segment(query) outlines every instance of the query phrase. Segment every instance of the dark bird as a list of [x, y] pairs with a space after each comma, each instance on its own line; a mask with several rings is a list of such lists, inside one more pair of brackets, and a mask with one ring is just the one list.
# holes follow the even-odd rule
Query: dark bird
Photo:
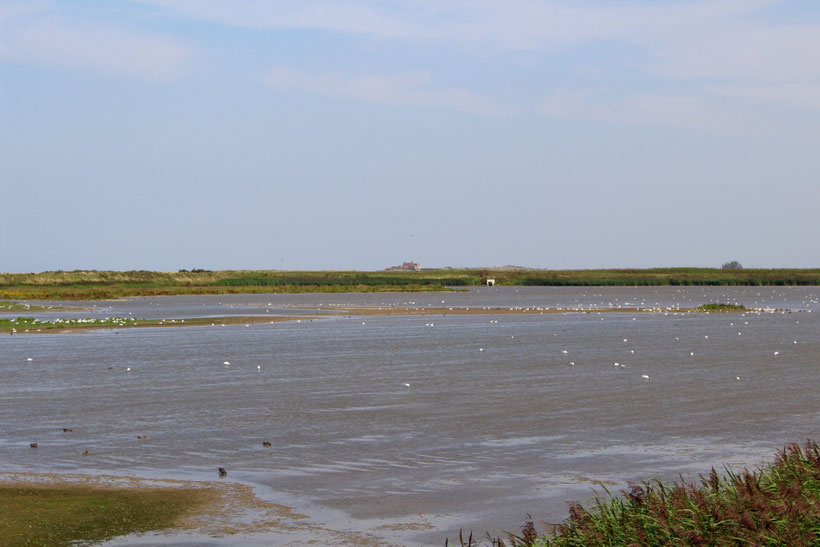
[[272, 446], [270, 442], [266, 441], [263, 441], [263, 446], [268, 447]]
[[146, 439], [147, 437], [147, 435], [139, 435], [138, 434], [137, 439]]
[[63, 428], [63, 430], [62, 431], [67, 433], [68, 432], [72, 432], [72, 429], [68, 428]]
[[35, 443], [31, 443], [30, 446], [32, 448], [36, 448], [38, 447], [38, 443], [34, 442]]
[[90, 451], [86, 450], [87, 451], [83, 451], [82, 454], [83, 456], [87, 456], [94, 455], [94, 453]]
[[225, 476], [227, 475], [227, 471], [224, 468], [220, 467], [219, 466], [218, 471], [220, 476]]

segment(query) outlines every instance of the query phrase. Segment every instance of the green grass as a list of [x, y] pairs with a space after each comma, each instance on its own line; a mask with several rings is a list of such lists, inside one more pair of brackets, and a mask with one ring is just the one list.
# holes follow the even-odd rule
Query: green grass
[[688, 268], [588, 270], [466, 269], [444, 269], [416, 271], [304, 271], [250, 270], [155, 272], [147, 271], [64, 271], [33, 273], [0, 274], [0, 298], [15, 300], [47, 299], [74, 300], [112, 299], [121, 297], [196, 294], [327, 292], [438, 291], [464, 287], [484, 285], [489, 277], [499, 285], [532, 286], [628, 286], [747, 285], [820, 285], [820, 269], [730, 269]]
[[68, 319], [66, 320], [59, 318], [52, 320], [42, 320], [31, 317], [18, 317], [9, 319], [0, 318], [0, 333], [35, 331], [62, 329], [97, 328], [113, 328], [133, 326], [141, 326], [147, 323], [149, 324], [158, 322], [158, 320], [140, 320], [120, 318], [116, 317], [112, 318], [88, 319]]
[[699, 306], [697, 309], [701, 311], [717, 312], [738, 311], [745, 311], [747, 308], [743, 305], [739, 305], [724, 303], [712, 303]]
[[490, 538], [491, 544], [533, 547], [607, 545], [780, 545], [801, 546], [820, 545], [820, 451], [816, 443], [808, 442], [804, 448], [792, 443], [776, 455], [775, 462], [755, 472], [745, 470], [737, 474], [727, 470], [724, 477], [713, 471], [696, 482], [667, 484], [657, 481], [633, 486], [619, 495], [606, 499], [596, 498], [589, 510], [578, 503], [571, 504], [569, 519], [555, 527], [552, 534], [539, 534], [530, 521], [518, 535], [510, 534], [507, 539]]
[[256, 316], [224, 316], [220, 317], [206, 317], [163, 319], [140, 319], [113, 317], [64, 319], [60, 318], [49, 320], [36, 319], [31, 317], [19, 317], [8, 319], [0, 319], [0, 333], [8, 334], [74, 330], [91, 329], [116, 329], [146, 327], [175, 327], [263, 323], [295, 320], [301, 318], [297, 316], [282, 317]]
[[77, 540], [98, 541], [121, 535], [171, 527], [181, 518], [196, 508], [208, 494], [204, 491], [189, 489], [106, 489], [81, 486], [50, 487], [42, 486], [5, 486], [0, 486], [0, 544], [7, 546], [51, 546], [68, 545]]

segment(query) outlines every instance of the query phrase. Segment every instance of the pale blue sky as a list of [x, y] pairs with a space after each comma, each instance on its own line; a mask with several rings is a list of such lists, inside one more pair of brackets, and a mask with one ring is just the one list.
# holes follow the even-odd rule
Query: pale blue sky
[[548, 268], [713, 266], [736, 259], [748, 267], [820, 267], [820, 2], [765, 0], [640, 1], [472, 0], [232, 1], [228, 0], [0, 1], [0, 271], [38, 271], [52, 269], [175, 269], [184, 268], [378, 269], [412, 259], [426, 267], [519, 265]]

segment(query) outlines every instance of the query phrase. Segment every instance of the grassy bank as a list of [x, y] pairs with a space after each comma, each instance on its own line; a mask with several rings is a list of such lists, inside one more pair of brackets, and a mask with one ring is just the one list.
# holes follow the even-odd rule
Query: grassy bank
[[208, 499], [209, 492], [199, 489], [168, 488], [156, 489], [132, 488], [102, 488], [87, 486], [1, 485], [0, 490], [0, 541], [4, 546], [67, 545], [79, 540], [97, 541], [121, 535], [173, 527], [179, 519], [189, 514]]
[[15, 300], [79, 300], [112, 299], [131, 296], [194, 294], [409, 291], [439, 291], [451, 287], [465, 287], [482, 285], [492, 278], [500, 285], [531, 286], [643, 286], [730, 285], [820, 285], [820, 269], [736, 269], [668, 268], [664, 269], [578, 270], [475, 269], [447, 269], [412, 271], [305, 271], [247, 270], [158, 272], [142, 271], [61, 271], [36, 273], [0, 274], [0, 298]]
[[462, 286], [476, 284], [478, 280], [466, 275], [452, 275], [447, 272], [383, 272], [327, 271], [305, 272], [263, 271], [227, 271], [203, 272], [96, 271], [50, 272], [23, 274], [0, 274], [0, 298], [20, 300], [80, 300], [113, 299], [131, 296], [152, 296], [167, 295], [326, 292], [419, 291], [440, 291], [449, 286]]
[[0, 318], [0, 334], [48, 333], [95, 329], [118, 329], [148, 327], [172, 327], [234, 325], [307, 320], [344, 314], [354, 316], [433, 316], [476, 315], [534, 315], [580, 313], [588, 314], [615, 313], [703, 313], [720, 312], [725, 313], [751, 311], [758, 312], [763, 310], [740, 305], [718, 304], [706, 304], [695, 308], [660, 307], [644, 308], [545, 308], [539, 307], [517, 308], [497, 307], [473, 308], [451, 307], [319, 307], [303, 308], [305, 315], [271, 315], [202, 317], [190, 318], [142, 319], [115, 317], [98, 318], [44, 319], [25, 317]]
[[531, 522], [520, 533], [504, 539], [490, 538], [490, 544], [539, 547], [550, 546], [628, 545], [788, 545], [800, 546], [820, 545], [820, 451], [816, 443], [808, 442], [804, 449], [793, 443], [777, 454], [774, 463], [754, 472], [745, 470], [738, 474], [727, 471], [725, 476], [719, 476], [715, 471], [696, 482], [667, 484], [656, 482], [633, 486], [619, 496], [604, 500], [596, 499], [591, 508], [587, 509], [576, 503], [570, 506], [570, 516], [564, 523], [555, 526], [552, 534], [539, 534]]
[[747, 308], [743, 305], [732, 304], [724, 303], [712, 303], [708, 304], [705, 304], [698, 307], [697, 310], [701, 311], [710, 312], [733, 312], [746, 311]]
[[15, 312], [19, 311], [36, 312], [63, 311], [70, 311], [79, 310], [83, 308], [75, 308], [75, 309], [56, 306], [42, 306], [23, 303], [4, 301], [0, 301], [0, 312]]
[[313, 316], [240, 316], [202, 317], [182, 319], [140, 319], [113, 317], [109, 318], [88, 318], [66, 319], [59, 318], [51, 320], [37, 319], [30, 317], [19, 317], [8, 319], [0, 319], [0, 333], [7, 334], [51, 332], [65, 332], [94, 329], [118, 329], [148, 327], [178, 327], [230, 325], [268, 323], [301, 320]]

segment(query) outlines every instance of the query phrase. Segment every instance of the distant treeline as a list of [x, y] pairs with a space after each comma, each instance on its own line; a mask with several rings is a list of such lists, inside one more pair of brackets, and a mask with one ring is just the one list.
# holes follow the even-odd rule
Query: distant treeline
[[362, 292], [385, 291], [433, 291], [482, 285], [492, 278], [496, 285], [523, 286], [675, 286], [700, 285], [820, 285], [820, 269], [748, 269], [660, 268], [655, 269], [580, 270], [472, 269], [445, 269], [414, 271], [307, 271], [239, 270], [212, 271], [197, 269], [174, 272], [130, 271], [55, 271], [35, 273], [0, 274], [0, 298], [15, 300], [44, 299], [77, 300], [159, 295], [288, 292]]
[[513, 285], [530, 286], [665, 286], [709, 285], [713, 286], [728, 285], [820, 285], [820, 269], [723, 269], [701, 268], [661, 268], [655, 269], [580, 270], [545, 271], [535, 270], [504, 272], [495, 273], [496, 283]]

